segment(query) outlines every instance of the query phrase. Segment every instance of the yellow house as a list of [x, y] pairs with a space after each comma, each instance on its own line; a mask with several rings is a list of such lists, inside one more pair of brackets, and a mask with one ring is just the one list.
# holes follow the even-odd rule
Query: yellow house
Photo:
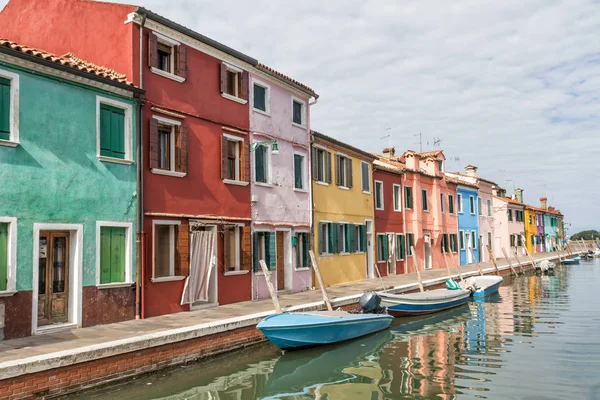
[[524, 212], [524, 216], [525, 220], [524, 220], [526, 247], [530, 254], [534, 254], [535, 252], [534, 239], [537, 235], [537, 230], [535, 218], [535, 210], [530, 206], [526, 206]]
[[373, 155], [320, 133], [313, 131], [311, 152], [312, 168], [312, 191], [314, 212], [313, 225], [314, 251], [326, 286], [374, 277], [374, 217], [372, 169]]

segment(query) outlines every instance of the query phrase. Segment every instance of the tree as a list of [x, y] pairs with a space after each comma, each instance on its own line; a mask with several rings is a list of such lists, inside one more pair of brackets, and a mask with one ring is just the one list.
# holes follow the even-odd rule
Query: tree
[[595, 240], [600, 237], [600, 232], [595, 230], [585, 230], [572, 235], [569, 240], [582, 240], [580, 239], [589, 240]]

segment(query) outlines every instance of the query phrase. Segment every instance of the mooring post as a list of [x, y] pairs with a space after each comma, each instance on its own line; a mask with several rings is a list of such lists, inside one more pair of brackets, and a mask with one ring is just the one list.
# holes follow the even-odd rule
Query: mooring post
[[523, 268], [523, 266], [521, 264], [520, 260], [519, 260], [517, 255], [518, 251], [518, 246], [515, 246], [515, 250], [514, 255], [517, 262], [517, 266], [518, 266], [521, 273], [524, 273]]
[[455, 267], [458, 272], [461, 282], [465, 281], [464, 280], [464, 279], [461, 272], [459, 267], [454, 257], [454, 252], [453, 254], [452, 249], [450, 249], [451, 258], [453, 262], [454, 267]]
[[512, 265], [512, 264], [509, 258], [505, 249], [506, 248], [503, 248], [501, 249], [504, 255], [513, 274], [518, 275], [518, 274]]
[[522, 239], [525, 244], [524, 248], [525, 252], [529, 259], [533, 270], [534, 268], [535, 270], [536, 265], [534, 260], [527, 248], [526, 245], [526, 240], [524, 236], [522, 235], [521, 234]]
[[271, 281], [271, 274], [267, 267], [267, 266], [264, 260], [260, 260], [259, 263], [264, 275], [268, 290], [269, 290], [275, 309], [276, 313], [281, 313], [281, 309], [277, 294], [273, 285]]
[[420, 291], [423, 292], [424, 290], [422, 283], [418, 262], [415, 253], [414, 246], [410, 245], [411, 251], [411, 255], [413, 258], [414, 263], [415, 265], [415, 269], [417, 274], [418, 284]]
[[500, 274], [499, 269], [497, 264], [496, 259], [489, 245], [486, 245], [486, 248], [494, 266], [496, 271], [496, 275], [499, 276]]
[[330, 301], [323, 281], [322, 276], [315, 257], [313, 250], [309, 250], [309, 255], [311, 259], [311, 263], [318, 281], [322, 293], [323, 299], [328, 310], [329, 311], [333, 311], [333, 309]]
[[452, 279], [452, 275], [449, 266], [445, 249], [442, 250], [445, 263], [446, 268], [448, 273], [449, 279]]
[[475, 256], [472, 248], [469, 247], [469, 250], [473, 259], [475, 260], [476, 264], [478, 270], [480, 275], [482, 276], [484, 275], [480, 265]]

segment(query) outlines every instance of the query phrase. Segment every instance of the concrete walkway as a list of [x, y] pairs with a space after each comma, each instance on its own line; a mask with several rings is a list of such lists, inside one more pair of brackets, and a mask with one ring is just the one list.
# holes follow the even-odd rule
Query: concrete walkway
[[[254, 325], [267, 315], [274, 313], [273, 305], [270, 299], [264, 299], [145, 319], [79, 329], [0, 342], [0, 379], [46, 370], [72, 364], [181, 341]], [[332, 286], [327, 289], [334, 307], [356, 303], [362, 292], [373, 290], [381, 290], [381, 281], [377, 278]], [[305, 292], [280, 296], [280, 303], [287, 311], [300, 310], [320, 309], [324, 307], [319, 289]], [[403, 292], [418, 289], [416, 273], [407, 274], [384, 277], [382, 282], [386, 288], [393, 292]], [[445, 268], [421, 271], [424, 287], [442, 284], [447, 278], [447, 272]], [[464, 277], [478, 274], [476, 265], [459, 267]], [[534, 255], [535, 261], [557, 259], [556, 253], [542, 253]], [[495, 269], [491, 263], [482, 263], [481, 268], [488, 274], [494, 273]], [[499, 269], [505, 274], [508, 267], [506, 260], [498, 259]], [[520, 257], [520, 261], [528, 270], [531, 266], [526, 257]], [[452, 274], [456, 280], [458, 275]], [[511, 262], [516, 265], [514, 258]]]

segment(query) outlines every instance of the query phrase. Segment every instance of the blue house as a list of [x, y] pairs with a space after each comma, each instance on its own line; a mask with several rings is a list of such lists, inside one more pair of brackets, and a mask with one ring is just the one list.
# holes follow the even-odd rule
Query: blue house
[[[479, 234], [478, 199], [478, 189], [476, 184], [464, 180], [459, 178], [462, 183], [458, 185], [457, 194], [458, 227], [459, 233], [459, 243], [460, 265], [472, 264], [476, 261], [480, 260], [480, 248], [481, 242]], [[472, 255], [469, 249], [472, 249]]]

